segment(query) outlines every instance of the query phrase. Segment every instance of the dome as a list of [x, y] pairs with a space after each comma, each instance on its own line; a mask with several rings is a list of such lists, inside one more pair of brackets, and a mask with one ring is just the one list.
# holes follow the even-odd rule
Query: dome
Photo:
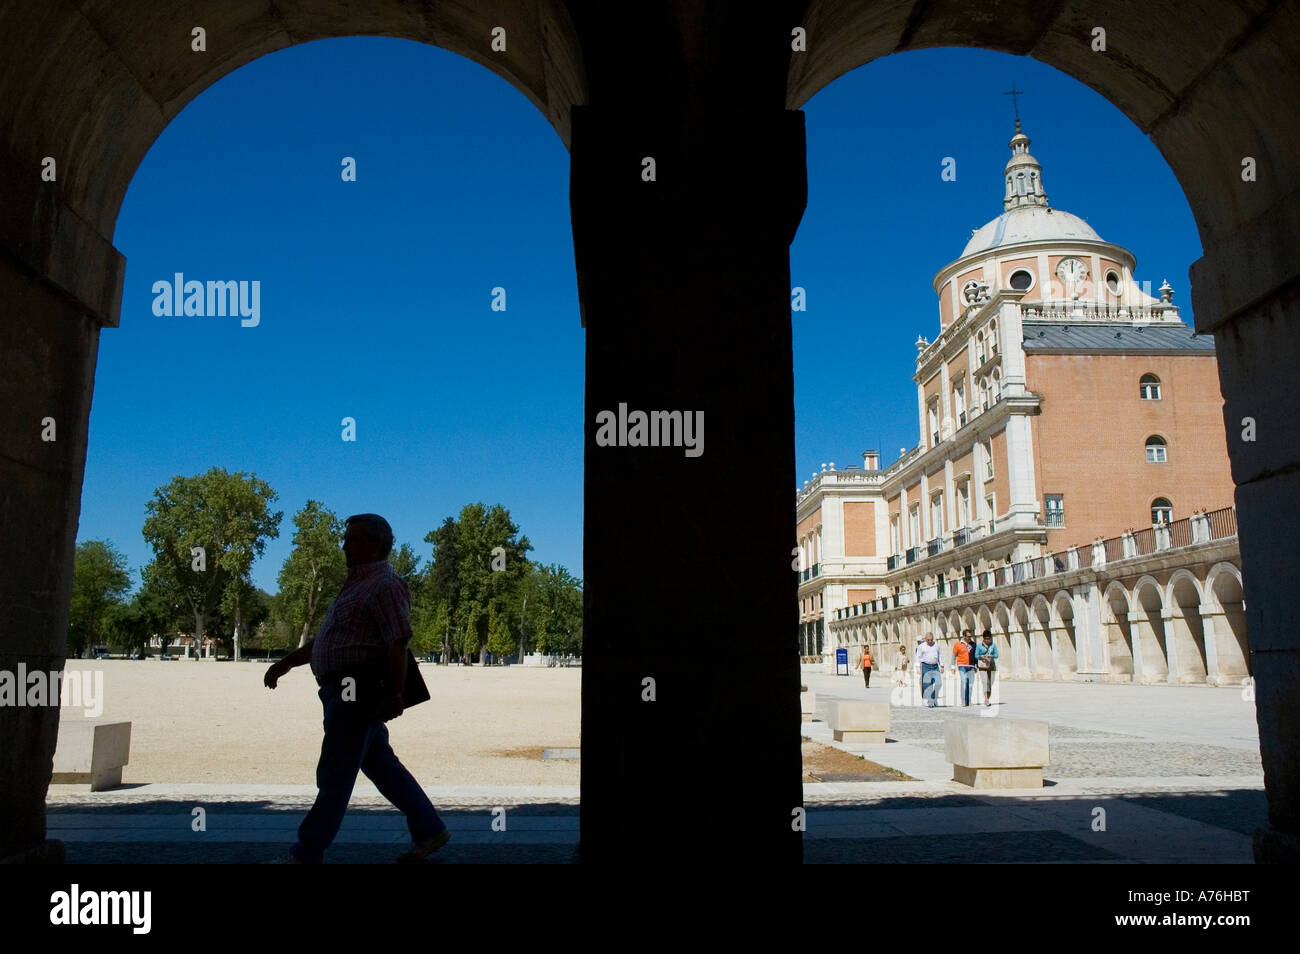
[[1022, 205], [1010, 209], [976, 230], [962, 252], [961, 257], [1007, 245], [1055, 240], [1081, 240], [1102, 241], [1098, 233], [1080, 218], [1070, 213], [1039, 205]]

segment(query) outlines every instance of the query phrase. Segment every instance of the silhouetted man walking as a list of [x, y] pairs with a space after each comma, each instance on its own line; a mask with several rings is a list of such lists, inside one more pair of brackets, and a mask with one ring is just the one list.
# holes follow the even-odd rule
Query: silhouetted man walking
[[319, 694], [324, 710], [324, 736], [317, 771], [318, 797], [299, 829], [297, 843], [280, 863], [321, 863], [343, 820], [359, 770], [364, 773], [384, 796], [405, 814], [414, 845], [396, 860], [405, 862], [422, 860], [449, 840], [451, 834], [424, 792], [390, 747], [386, 721], [402, 714], [408, 643], [411, 637], [409, 589], [387, 562], [394, 538], [388, 521], [374, 513], [347, 518], [343, 545], [349, 576], [330, 606], [315, 638], [268, 668], [264, 684], [274, 690], [280, 677], [293, 668], [309, 663], [320, 687]]

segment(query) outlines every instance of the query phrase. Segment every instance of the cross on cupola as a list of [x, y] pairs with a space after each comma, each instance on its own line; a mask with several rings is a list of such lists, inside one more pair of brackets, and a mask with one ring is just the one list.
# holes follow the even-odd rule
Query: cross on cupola
[[[1005, 187], [1004, 210], [1027, 206], [1048, 207], [1048, 200], [1043, 183], [1041, 165], [1028, 151], [1031, 140], [1022, 132], [1017, 103], [1015, 134], [1008, 144], [1013, 153], [1004, 170]], [[1017, 102], [1016, 97], [1025, 93], [1015, 89], [1014, 83], [1012, 89], [1003, 95], [1013, 95], [1013, 103]]]

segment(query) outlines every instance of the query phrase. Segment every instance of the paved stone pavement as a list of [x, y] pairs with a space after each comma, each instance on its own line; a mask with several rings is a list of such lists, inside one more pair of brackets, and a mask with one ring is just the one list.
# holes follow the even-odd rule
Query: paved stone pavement
[[[914, 781], [806, 783], [806, 862], [1195, 863], [1250, 863], [1252, 832], [1265, 821], [1266, 809], [1253, 707], [1236, 689], [1006, 682], [993, 709], [895, 705], [886, 745], [834, 744], [826, 719], [834, 701], [861, 699], [889, 701], [895, 687], [886, 680], [865, 691], [859, 679], [805, 670], [803, 680], [818, 693], [815, 721], [804, 724], [804, 735], [907, 773]], [[64, 841], [69, 864], [158, 863], [256, 863], [284, 853], [314, 795], [313, 786], [152, 784], [92, 794], [76, 786], [53, 786], [49, 796], [49, 837]], [[463, 787], [427, 788], [453, 832], [453, 840], [426, 863], [569, 863], [578, 859], [578, 787]], [[951, 718], [1042, 718], [1050, 723], [1051, 760], [1042, 789], [978, 793], [951, 780], [951, 765], [943, 758], [943, 724]], [[340, 836], [326, 857], [330, 863], [389, 864], [408, 842], [403, 820], [368, 783], [359, 782]], [[696, 796], [723, 805], [739, 791], [737, 780], [712, 779], [690, 786]], [[193, 808], [206, 811], [206, 832], [192, 831]]]

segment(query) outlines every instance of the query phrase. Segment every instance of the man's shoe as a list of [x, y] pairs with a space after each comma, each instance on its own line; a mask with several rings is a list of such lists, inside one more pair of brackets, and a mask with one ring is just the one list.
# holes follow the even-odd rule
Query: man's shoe
[[403, 853], [396, 859], [398, 863], [411, 863], [423, 861], [431, 854], [449, 841], [451, 836], [448, 828], [427, 840], [413, 845], [409, 850]]

